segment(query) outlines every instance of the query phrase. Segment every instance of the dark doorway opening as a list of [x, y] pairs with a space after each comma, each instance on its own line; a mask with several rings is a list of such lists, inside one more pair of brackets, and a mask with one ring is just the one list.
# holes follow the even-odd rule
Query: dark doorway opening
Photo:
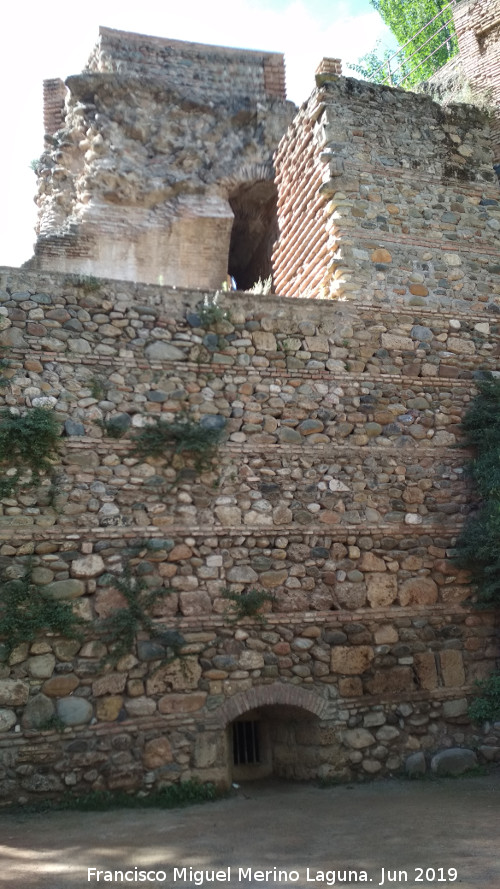
[[234, 214], [229, 253], [228, 274], [233, 277], [239, 290], [250, 289], [259, 279], [263, 281], [272, 275], [272, 265], [271, 261], [273, 246], [278, 236], [277, 211], [277, 190], [274, 182], [267, 180], [261, 180], [243, 183], [229, 195], [229, 202]]
[[233, 722], [229, 727], [228, 739], [232, 781], [249, 781], [272, 777], [296, 780], [308, 780], [317, 777], [331, 759], [338, 760], [336, 738], [328, 735], [332, 731], [322, 728], [318, 719], [303, 709], [287, 705], [268, 705], [251, 710]]
[[237, 766], [241, 765], [260, 764], [260, 756], [259, 722], [255, 720], [249, 720], [247, 721], [237, 722], [233, 724], [233, 764]]

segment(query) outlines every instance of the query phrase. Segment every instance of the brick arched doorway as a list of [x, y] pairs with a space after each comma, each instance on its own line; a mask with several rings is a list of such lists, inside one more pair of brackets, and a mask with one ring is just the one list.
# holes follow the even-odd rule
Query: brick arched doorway
[[336, 732], [329, 720], [329, 703], [313, 692], [308, 692], [291, 685], [276, 683], [271, 685], [257, 686], [231, 698], [217, 712], [218, 725], [225, 730], [229, 780], [234, 781], [254, 780], [272, 776], [298, 780], [312, 779], [330, 771], [333, 760], [337, 760], [340, 750]]

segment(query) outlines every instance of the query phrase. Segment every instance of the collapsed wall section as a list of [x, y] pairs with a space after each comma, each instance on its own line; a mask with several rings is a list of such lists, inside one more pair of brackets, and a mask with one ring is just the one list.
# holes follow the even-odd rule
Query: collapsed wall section
[[443, 108], [428, 97], [326, 73], [282, 140], [276, 156], [279, 238], [273, 257], [276, 291], [292, 296], [351, 299], [417, 306], [476, 306], [485, 301], [497, 302], [500, 291], [497, 259], [500, 224], [497, 181], [493, 170], [487, 116], [473, 106], [459, 105]]
[[[267, 738], [271, 772], [290, 777], [359, 778], [401, 770], [409, 753], [425, 756], [447, 745], [482, 747], [484, 758], [496, 756], [498, 740], [469, 723], [465, 710], [476, 679], [489, 675], [498, 655], [494, 614], [471, 609], [466, 576], [452, 564], [453, 542], [472, 505], [456, 444], [461, 413], [472, 397], [475, 373], [495, 366], [500, 336], [496, 316], [483, 305], [474, 312], [286, 300], [233, 293], [206, 315], [202, 293], [3, 269], [0, 277], [2, 314], [0, 341], [7, 358], [0, 401], [23, 412], [38, 405], [53, 409], [65, 432], [53, 474], [36, 486], [14, 491], [0, 503], [0, 565], [4, 578], [17, 578], [29, 568], [36, 595], [68, 602], [84, 622], [82, 638], [64, 638], [52, 631], [3, 652], [0, 668], [0, 729], [1, 789], [5, 800], [105, 789], [145, 790], [192, 777], [228, 784], [235, 770], [228, 737], [232, 721], [252, 713]], [[203, 428], [225, 430], [215, 461], [198, 472], [170, 456], [136, 455], [133, 438], [156, 416], [170, 422], [186, 412]], [[113, 663], [103, 621], [125, 605], [120, 585], [126, 567], [146, 590], [160, 590], [150, 607], [151, 625], [140, 626], [127, 652]], [[243, 597], [256, 589], [264, 592], [263, 614], [236, 615], [225, 593]], [[109, 422], [118, 423], [122, 438], [105, 436]], [[183, 639], [173, 659], [172, 641]]]
[[[100, 29], [100, 40], [85, 72], [67, 78], [63, 108], [60, 81], [46, 82], [46, 115], [49, 132], [45, 150], [37, 165], [39, 218], [34, 256], [28, 267], [180, 286], [218, 288], [227, 280], [233, 220], [242, 228], [250, 254], [260, 251], [260, 241], [268, 239], [266, 226], [274, 232], [273, 153], [296, 107], [285, 100], [283, 55], [198, 45]], [[252, 243], [252, 231], [240, 221], [249, 208], [233, 208], [234, 196], [243, 189], [253, 189], [252, 213], [264, 220]], [[265, 247], [263, 263], [254, 263], [247, 275], [258, 274], [271, 263]]]

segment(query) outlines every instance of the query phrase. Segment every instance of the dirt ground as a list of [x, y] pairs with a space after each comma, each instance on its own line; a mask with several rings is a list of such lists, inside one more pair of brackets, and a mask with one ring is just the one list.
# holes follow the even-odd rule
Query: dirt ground
[[415, 889], [456, 885], [463, 889], [500, 889], [500, 772], [486, 776], [416, 782], [386, 781], [326, 788], [277, 782], [243, 785], [231, 798], [178, 810], [122, 810], [94, 813], [68, 812], [32, 815], [3, 813], [0, 817], [0, 884], [12, 889], [81, 889], [92, 886], [139, 886], [217, 889], [258, 889], [279, 886], [313, 889], [341, 885]]

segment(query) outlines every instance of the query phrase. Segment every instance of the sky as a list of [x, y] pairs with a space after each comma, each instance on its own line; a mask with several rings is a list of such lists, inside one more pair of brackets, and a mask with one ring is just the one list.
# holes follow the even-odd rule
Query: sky
[[29, 165], [43, 151], [42, 100], [42, 83], [44, 79], [69, 76], [82, 70], [97, 39], [99, 25], [139, 33], [190, 41], [285, 53], [288, 98], [298, 104], [306, 100], [314, 87], [314, 70], [324, 56], [342, 58], [344, 66], [371, 51], [379, 38], [383, 47], [395, 48], [394, 39], [368, 0], [209, 0], [87, 0], [83, 3], [72, 0], [52, 0], [47, 4], [29, 4], [13, 0], [2, 14], [2, 28], [0, 40], [0, 80], [2, 119], [0, 138], [0, 265], [19, 266], [32, 256], [35, 236], [36, 208], [34, 201], [36, 178]]

